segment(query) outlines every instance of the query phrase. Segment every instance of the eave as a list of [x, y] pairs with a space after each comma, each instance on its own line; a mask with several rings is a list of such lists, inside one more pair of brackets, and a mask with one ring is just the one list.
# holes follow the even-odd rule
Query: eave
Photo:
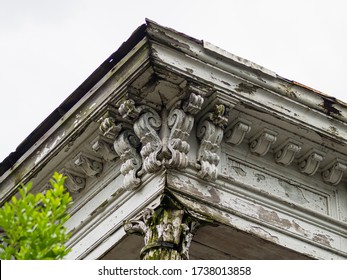
[[[68, 245], [74, 248], [70, 258], [99, 258], [125, 237], [123, 222], [139, 214], [144, 207], [157, 207], [164, 192], [170, 192], [189, 210], [213, 215], [214, 221], [277, 243], [310, 257], [325, 258], [347, 258], [346, 235], [347, 210], [346, 171], [347, 153], [346, 104], [294, 82], [289, 81], [262, 67], [221, 50], [211, 44], [197, 40], [148, 20], [121, 48], [110, 57], [56, 110], [24, 142], [16, 155], [10, 155], [11, 165], [2, 164], [0, 205], [10, 198], [22, 182], [33, 181], [37, 191], [43, 191], [53, 171], [61, 171], [81, 180], [66, 184], [74, 197], [75, 203], [71, 211], [72, 218], [67, 224], [74, 235]], [[175, 179], [175, 170], [180, 170], [180, 177]], [[204, 129], [210, 129], [210, 133], [204, 134]], [[264, 230], [271, 235], [261, 235]], [[309, 247], [301, 249], [306, 242]]]

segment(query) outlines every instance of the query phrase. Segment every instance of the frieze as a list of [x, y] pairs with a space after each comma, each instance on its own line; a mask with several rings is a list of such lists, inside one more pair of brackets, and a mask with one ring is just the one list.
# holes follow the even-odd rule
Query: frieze
[[332, 190], [323, 192], [323, 191], [316, 190], [312, 187], [301, 182], [293, 180], [292, 177], [288, 178], [281, 176], [276, 176], [276, 171], [268, 172], [263, 168], [259, 166], [255, 168], [256, 166], [250, 163], [246, 164], [227, 155], [226, 172], [233, 181], [235, 183], [239, 182], [244, 185], [260, 190], [264, 193], [283, 199], [291, 203], [297, 204], [317, 212], [337, 218], [335, 212], [331, 212], [330, 208], [330, 204], [336, 204], [334, 195]]

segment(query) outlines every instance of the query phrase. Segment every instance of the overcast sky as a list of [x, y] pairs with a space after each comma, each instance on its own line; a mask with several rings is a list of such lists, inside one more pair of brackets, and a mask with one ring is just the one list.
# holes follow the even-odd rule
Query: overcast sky
[[280, 1], [252, 0], [201, 1], [178, 0], [166, 1], [136, 0], [126, 1], [104, 0], [87, 1], [77, 0], [0, 0], [0, 132], [0, 162], [11, 152], [111, 54], [126, 40], [137, 27], [144, 23], [146, 17], [198, 39], [206, 40], [232, 53], [252, 61], [269, 69], [284, 77], [301, 83], [347, 102], [346, 76], [347, 72], [347, 1], [341, 0], [314, 1], [296, 0]]

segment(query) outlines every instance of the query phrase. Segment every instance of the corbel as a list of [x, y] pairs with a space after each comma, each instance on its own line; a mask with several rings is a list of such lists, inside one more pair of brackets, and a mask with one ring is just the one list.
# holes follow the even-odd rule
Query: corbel
[[80, 168], [87, 176], [92, 177], [98, 176], [102, 171], [103, 169], [103, 163], [97, 158], [90, 155], [88, 155], [82, 152], [80, 152], [75, 158], [74, 156], [73, 163], [74, 163], [76, 167]]
[[106, 161], [111, 161], [115, 160], [118, 156], [119, 155], [115, 152], [113, 144], [114, 141], [109, 138], [105, 137], [106, 136], [99, 135], [91, 142], [92, 150], [97, 153], [101, 155]]
[[193, 92], [188, 92], [188, 98], [184, 101], [182, 106], [177, 107], [173, 107], [170, 111], [167, 120], [168, 127], [170, 128], [170, 134], [167, 142], [168, 149], [170, 152], [169, 159], [166, 166], [172, 168], [183, 169], [187, 167], [189, 162], [188, 155], [190, 148], [190, 146], [187, 141], [188, 137], [189, 137], [194, 124], [194, 115], [200, 111], [204, 101], [203, 97]]
[[124, 179], [123, 183], [125, 190], [132, 190], [138, 187], [141, 181], [137, 176], [137, 172], [140, 170], [142, 162], [137, 150], [140, 144], [139, 140], [132, 130], [126, 130], [121, 132], [114, 142], [114, 148], [116, 153], [120, 155], [120, 159], [123, 163], [119, 171], [124, 175]]
[[199, 94], [192, 91], [188, 91], [188, 96], [186, 100], [183, 103], [182, 107], [183, 111], [192, 115], [196, 115], [201, 109], [204, 102], [204, 100], [203, 96], [199, 95]]
[[322, 169], [322, 177], [324, 181], [333, 185], [337, 185], [341, 180], [344, 173], [347, 169], [347, 162], [344, 161], [338, 158], [337, 157], [336, 159]]
[[213, 111], [208, 113], [202, 118], [198, 124], [197, 129], [197, 136], [200, 141], [197, 160], [200, 164], [200, 168], [199, 175], [202, 179], [209, 181], [216, 181], [218, 174], [218, 166], [220, 159], [218, 154], [223, 135], [224, 128], [228, 120], [226, 116], [227, 116], [229, 109], [223, 104], [216, 104]]
[[108, 111], [106, 114], [99, 119], [100, 124], [99, 128], [100, 134], [109, 139], [115, 139], [118, 135], [122, 128], [122, 124], [120, 124], [116, 123], [116, 117], [114, 112], [112, 111]]
[[238, 118], [232, 122], [228, 127], [225, 134], [226, 142], [234, 145], [238, 145], [241, 144], [246, 134], [250, 132], [251, 128], [251, 122], [245, 119], [241, 118]]
[[280, 164], [286, 165], [290, 165], [294, 159], [296, 154], [301, 150], [302, 143], [299, 142], [291, 138], [288, 138], [285, 142], [275, 149], [275, 161]]
[[277, 137], [278, 133], [269, 129], [265, 128], [263, 128], [260, 132], [253, 136], [250, 140], [250, 148], [251, 152], [255, 153], [261, 156], [265, 156], [269, 150], [271, 145], [277, 140]]
[[86, 184], [86, 180], [85, 176], [81, 173], [71, 170], [64, 168], [58, 173], [60, 173], [67, 177], [65, 180], [64, 185], [68, 190], [71, 193], [75, 193], [79, 192], [85, 188]]
[[133, 128], [135, 133], [140, 140], [142, 147], [140, 153], [142, 157], [142, 167], [145, 173], [153, 173], [161, 168], [162, 162], [158, 158], [159, 153], [162, 149], [162, 143], [157, 131], [161, 128], [162, 123], [161, 118], [157, 112], [152, 108], [146, 105], [135, 106], [135, 102], [131, 99], [123, 101], [119, 103], [119, 107], [118, 111], [123, 116], [121, 117], [130, 119], [133, 123]]
[[316, 149], [311, 149], [311, 150], [307, 152], [304, 156], [299, 159], [299, 166], [300, 172], [304, 173], [310, 176], [314, 175], [318, 169], [320, 162], [324, 159], [325, 153]]

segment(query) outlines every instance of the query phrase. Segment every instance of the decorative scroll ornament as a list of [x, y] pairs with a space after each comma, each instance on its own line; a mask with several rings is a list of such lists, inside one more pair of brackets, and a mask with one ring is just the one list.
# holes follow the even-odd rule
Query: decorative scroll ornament
[[127, 99], [119, 103], [119, 108], [118, 110], [122, 117], [122, 118], [126, 118], [135, 119], [139, 116], [140, 112], [140, 110], [139, 109], [135, 107], [135, 101], [131, 99]]
[[139, 140], [135, 134], [130, 130], [126, 130], [120, 134], [117, 138], [114, 143], [114, 148], [116, 153], [120, 155], [120, 158], [123, 163], [120, 170], [123, 175], [125, 176], [124, 181], [124, 185], [125, 189], [130, 190], [134, 189], [139, 186], [140, 182], [141, 182], [139, 178], [137, 178], [137, 173], [141, 166], [141, 158], [136, 150], [140, 144]]
[[299, 160], [299, 168], [301, 172], [306, 174], [310, 176], [314, 175], [318, 169], [319, 166], [325, 155], [326, 154], [322, 152], [315, 149], [313, 149], [311, 150]]
[[171, 157], [168, 163], [168, 167], [172, 167], [180, 169], [187, 168], [189, 160], [187, 155], [189, 151], [190, 147], [187, 141], [194, 123], [194, 118], [191, 114], [186, 114], [183, 110], [179, 109], [175, 109], [170, 112], [168, 119], [168, 125], [171, 129], [168, 144], [168, 148], [171, 153]]
[[152, 173], [160, 169], [162, 161], [158, 160], [158, 155], [162, 148], [161, 138], [158, 135], [157, 130], [159, 130], [161, 126], [161, 119], [157, 112], [147, 106], [143, 109], [147, 111], [141, 114], [134, 124], [134, 131], [140, 140], [142, 144], [142, 148], [140, 153], [142, 157], [143, 163], [143, 168], [145, 172]]
[[122, 127], [119, 123], [119, 125], [116, 125], [115, 120], [113, 117], [104, 117], [102, 118], [101, 119], [101, 123], [99, 127], [101, 134], [107, 138], [111, 139], [115, 139], [118, 135]]
[[134, 233], [141, 234], [144, 238], [145, 245], [141, 251], [140, 259], [147, 260], [174, 260], [189, 259], [189, 248], [194, 234], [199, 224], [196, 220], [189, 216], [187, 217], [184, 211], [179, 209], [171, 209], [167, 207], [160, 207], [155, 210], [149, 209], [145, 209], [139, 219], [136, 219], [125, 222], [124, 228], [127, 233]]
[[262, 156], [266, 155], [269, 150], [271, 145], [277, 140], [277, 132], [271, 130], [266, 128], [265, 128], [261, 130], [261, 131], [251, 138], [250, 143], [250, 148], [251, 152], [255, 153], [261, 156]]
[[275, 150], [275, 161], [278, 163], [285, 165], [289, 165], [294, 160], [295, 156], [301, 149], [301, 145], [303, 144], [293, 139], [289, 138], [281, 145]]
[[91, 142], [92, 148], [93, 151], [99, 154], [107, 161], [113, 161], [116, 157], [117, 159], [118, 155], [115, 151], [113, 145], [113, 141], [108, 138], [104, 137], [99, 135], [97, 138], [96, 138]]
[[322, 172], [322, 176], [324, 181], [333, 185], [337, 185], [341, 180], [344, 172], [347, 170], [347, 163], [338, 158], [337, 157], [334, 161], [324, 168]]
[[199, 176], [203, 179], [210, 181], [216, 181], [218, 174], [218, 166], [220, 159], [218, 154], [221, 141], [223, 137], [223, 129], [228, 120], [225, 116], [228, 110], [226, 109], [225, 105], [216, 105], [214, 113], [210, 113], [197, 125], [197, 136], [200, 141], [200, 146], [198, 152], [198, 159], [197, 159], [201, 166], [201, 168], [199, 172]]
[[170, 111], [167, 122], [169, 127], [171, 130], [168, 141], [168, 148], [171, 154], [170, 158], [168, 162], [167, 166], [172, 168], [183, 169], [187, 167], [189, 160], [188, 155], [190, 148], [190, 146], [187, 141], [194, 124], [194, 119], [193, 115], [200, 111], [204, 100], [201, 96], [190, 92], [189, 99], [183, 103], [182, 109], [178, 108], [174, 108]]
[[231, 129], [227, 129], [227, 131], [225, 135], [226, 139], [226, 142], [236, 145], [237, 145], [241, 144], [246, 134], [250, 132], [251, 128], [251, 122], [247, 120], [239, 118], [233, 122], [230, 126]]
[[189, 98], [183, 103], [182, 110], [183, 108], [184, 112], [189, 113], [193, 115], [195, 115], [201, 110], [204, 100], [205, 99], [201, 96], [197, 94], [191, 92], [189, 95]]
[[79, 153], [74, 159], [74, 164], [82, 170], [86, 175], [90, 177], [94, 177], [98, 175], [102, 172], [103, 168], [103, 166], [102, 162], [98, 159], [83, 153]]
[[71, 170], [63, 169], [58, 173], [60, 173], [67, 177], [64, 183], [64, 186], [68, 189], [70, 193], [75, 193], [79, 192], [86, 187], [86, 180], [83, 174]]

